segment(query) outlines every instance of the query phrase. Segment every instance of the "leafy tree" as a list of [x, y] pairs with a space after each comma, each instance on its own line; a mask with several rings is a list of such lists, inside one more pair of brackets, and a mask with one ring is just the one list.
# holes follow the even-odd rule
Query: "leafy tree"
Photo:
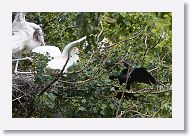
[[[60, 118], [108, 118], [116, 117], [135, 118], [158, 118], [168, 118], [172, 117], [172, 89], [171, 91], [172, 78], [172, 14], [164, 12], [136, 12], [124, 13], [126, 12], [116, 13], [113, 12], [107, 13], [100, 12], [96, 13], [85, 12], [75, 13], [27, 13], [26, 20], [42, 25], [46, 44], [57, 46], [62, 50], [65, 45], [86, 35], [87, 39], [83, 44], [77, 45], [80, 50], [80, 62], [69, 70], [67, 77], [60, 77], [52, 84], [42, 94], [38, 95], [50, 82], [56, 78], [55, 76], [45, 75], [43, 70], [49, 58], [40, 55], [32, 54], [34, 61], [31, 68], [37, 72], [34, 76], [34, 82], [37, 87], [36, 92], [27, 104], [25, 104], [26, 114], [21, 114], [23, 109], [14, 108], [17, 104], [13, 103], [13, 117], [26, 117], [47, 118], [55, 117]], [[133, 65], [137, 67], [146, 67], [157, 80], [158, 84], [154, 86], [150, 86], [142, 83], [133, 84], [130, 91], [137, 99], [136, 100], [123, 98], [120, 100], [115, 97], [116, 92], [126, 91], [124, 85], [120, 86], [118, 81], [113, 81], [109, 80], [109, 74], [118, 74], [124, 67], [119, 62], [125, 58]], [[108, 39], [106, 43], [101, 42], [104, 38]]]

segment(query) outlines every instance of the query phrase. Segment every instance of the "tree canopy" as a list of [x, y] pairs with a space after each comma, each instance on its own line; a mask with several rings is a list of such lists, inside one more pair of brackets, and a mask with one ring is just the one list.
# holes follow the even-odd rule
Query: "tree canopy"
[[[29, 68], [37, 72], [30, 76], [34, 85], [34, 92], [24, 100], [16, 99], [19, 96], [13, 96], [13, 117], [23, 117], [50, 118], [54, 117], [59, 118], [111, 118], [115, 117], [134, 118], [172, 118], [172, 54], [172, 14], [165, 12], [91, 12], [56, 12], [52, 13], [46, 12], [31, 12], [26, 14], [26, 20], [41, 25], [44, 33], [45, 44], [57, 46], [61, 51], [69, 43], [87, 35], [87, 40], [77, 46], [80, 50], [80, 62], [76, 65], [69, 69], [68, 77], [60, 77], [51, 85], [51, 81], [57, 77], [44, 74], [44, 69], [49, 58], [42, 55], [30, 54], [34, 60], [32, 65], [22, 64], [22, 68]], [[156, 80], [157, 84], [152, 86], [141, 83], [133, 83], [130, 91], [125, 89], [125, 85], [120, 85], [118, 81], [112, 81], [108, 78], [112, 74], [117, 74], [125, 67], [119, 63], [122, 60], [128, 60], [134, 67], [145, 67], [153, 76]], [[138, 99], [123, 98], [120, 100], [115, 97], [116, 92], [128, 91], [128, 93], [132, 94]], [[25, 87], [25, 93], [29, 93], [30, 90]], [[43, 94], [39, 94], [44, 89]], [[15, 85], [12, 90], [15, 91]], [[51, 86], [47, 87], [48, 83]], [[14, 78], [14, 80], [19, 78]]]

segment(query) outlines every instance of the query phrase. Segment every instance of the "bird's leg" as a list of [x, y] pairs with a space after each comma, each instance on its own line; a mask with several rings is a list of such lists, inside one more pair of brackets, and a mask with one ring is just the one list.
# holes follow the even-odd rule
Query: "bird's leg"
[[36, 72], [21, 72], [17, 71], [16, 74], [34, 74]]
[[18, 74], [16, 73], [25, 74], [30, 74], [34, 72], [19, 72], [18, 69], [18, 65], [20, 60], [28, 60], [32, 62], [32, 59], [29, 57], [24, 57], [26, 58], [21, 58], [13, 59], [12, 62], [16, 61], [16, 64], [14, 72], [14, 73]]
[[18, 67], [19, 60], [17, 60], [15, 68], [14, 73], [18, 73], [17, 69]]
[[18, 61], [17, 62], [21, 60], [30, 60], [32, 63], [33, 60], [29, 57], [24, 57], [26, 58], [21, 58], [13, 59], [12, 62], [14, 61]]

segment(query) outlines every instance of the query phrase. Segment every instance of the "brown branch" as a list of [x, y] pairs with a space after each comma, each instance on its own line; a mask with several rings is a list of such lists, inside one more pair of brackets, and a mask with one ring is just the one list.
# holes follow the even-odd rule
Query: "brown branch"
[[63, 76], [63, 72], [70, 58], [69, 57], [71, 55], [68, 54], [68, 59], [67, 57], [66, 63], [65, 63], [63, 68], [58, 76], [53, 79], [55, 80], [53, 80], [49, 83], [45, 86], [47, 87], [44, 87], [40, 93], [37, 95], [40, 96], [50, 88], [52, 84], [58, 80], [59, 78]]
[[123, 91], [129, 94], [148, 94], [146, 93], [153, 94], [160, 94], [169, 92], [173, 92], [172, 91], [171, 89], [164, 91], [159, 91], [161, 92], [156, 91], [155, 93], [155, 91], [153, 92], [154, 89], [149, 89], [145, 88], [137, 91], [130, 91], [130, 92], [125, 90], [124, 88], [125, 91]]
[[[137, 113], [136, 115], [140, 115], [143, 119], [144, 118], [146, 117], [151, 118], [151, 116], [141, 113], [138, 111], [133, 110], [129, 110], [125, 112], [127, 112], [132, 113], [130, 112]], [[133, 116], [135, 116], [134, 114]], [[132, 117], [132, 116], [131, 115], [131, 117]]]
[[[41, 92], [34, 97], [31, 101], [29, 105], [32, 105], [37, 97], [41, 96], [41, 95], [49, 89], [52, 85], [54, 83], [61, 77], [63, 76], [63, 72], [70, 58], [69, 56], [70, 56], [68, 53], [68, 57], [65, 64], [64, 65], [64, 66], [59, 75], [58, 75], [49, 83], [43, 88]], [[31, 111], [28, 115], [28, 117], [30, 117], [34, 111], [35, 110], [31, 110]]]
[[142, 62], [144, 62], [145, 57], [148, 51], [147, 41], [148, 37], [148, 34], [146, 34], [145, 39], [145, 43], [144, 41], [145, 46], [144, 50], [144, 54], [142, 58]]
[[120, 116], [119, 114], [117, 118], [120, 118], [125, 114], [127, 113], [125, 111], [121, 111]]
[[106, 12], [100, 20], [101, 30], [97, 37], [96, 44], [100, 43], [99, 42], [99, 39], [102, 34], [104, 30], [104, 28], [102, 23], [104, 16], [105, 18]]
[[[120, 99], [118, 108], [116, 112], [116, 119], [119, 115], [119, 112], [121, 108], [121, 106], [123, 99], [125, 91], [124, 89], [122, 92], [122, 94], [121, 99]], [[126, 78], [126, 86], [128, 81], [130, 69], [130, 66], [131, 68], [130, 64], [129, 62], [129, 64]]]
[[151, 118], [153, 118], [160, 112], [162, 107], [160, 107], [157, 112], [153, 115], [152, 116]]

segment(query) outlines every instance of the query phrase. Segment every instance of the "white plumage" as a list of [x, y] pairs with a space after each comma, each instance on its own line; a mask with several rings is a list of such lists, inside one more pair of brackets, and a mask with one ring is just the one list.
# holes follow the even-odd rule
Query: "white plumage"
[[15, 16], [15, 18], [12, 24], [12, 55], [18, 59], [13, 59], [13, 61], [17, 61], [16, 64], [14, 72], [17, 73], [18, 64], [19, 60], [25, 60], [27, 59], [32, 60], [28, 57], [24, 58], [22, 58], [22, 54], [26, 54], [36, 47], [41, 46], [39, 45], [44, 45], [44, 39], [41, 27], [38, 25], [34, 23], [27, 22], [25, 19], [25, 14], [23, 13], [17, 13]]
[[48, 53], [53, 59], [50, 61], [49, 61], [45, 69], [46, 71], [46, 73], [54, 75], [57, 74], [61, 73], [60, 72], [63, 68], [69, 56], [68, 64], [67, 62], [67, 64], [63, 72], [63, 73], [67, 73], [69, 67], [70, 67], [76, 64], [79, 59], [78, 52], [79, 54], [79, 49], [75, 47], [78, 44], [82, 41], [86, 39], [86, 36], [78, 40], [72, 42], [65, 46], [65, 47], [61, 54], [61, 52], [58, 48], [54, 46], [49, 46], [37, 47], [31, 51], [34, 52], [46, 55], [44, 54]]
[[48, 45], [44, 46], [40, 46], [33, 49], [32, 52], [39, 53], [39, 54], [43, 54], [44, 56], [47, 55], [48, 52], [48, 55], [52, 58], [53, 58], [57, 57], [61, 55], [61, 52], [59, 48], [55, 46], [51, 46]]
[[12, 33], [13, 35], [17, 33], [18, 32], [20, 32], [20, 30], [26, 30], [24, 29], [28, 30], [27, 29], [31, 30], [35, 31], [33, 30], [39, 29], [42, 33], [42, 28], [38, 25], [34, 23], [30, 22], [27, 22], [25, 19], [25, 13], [19, 12], [17, 13], [16, 14], [12, 24]]

